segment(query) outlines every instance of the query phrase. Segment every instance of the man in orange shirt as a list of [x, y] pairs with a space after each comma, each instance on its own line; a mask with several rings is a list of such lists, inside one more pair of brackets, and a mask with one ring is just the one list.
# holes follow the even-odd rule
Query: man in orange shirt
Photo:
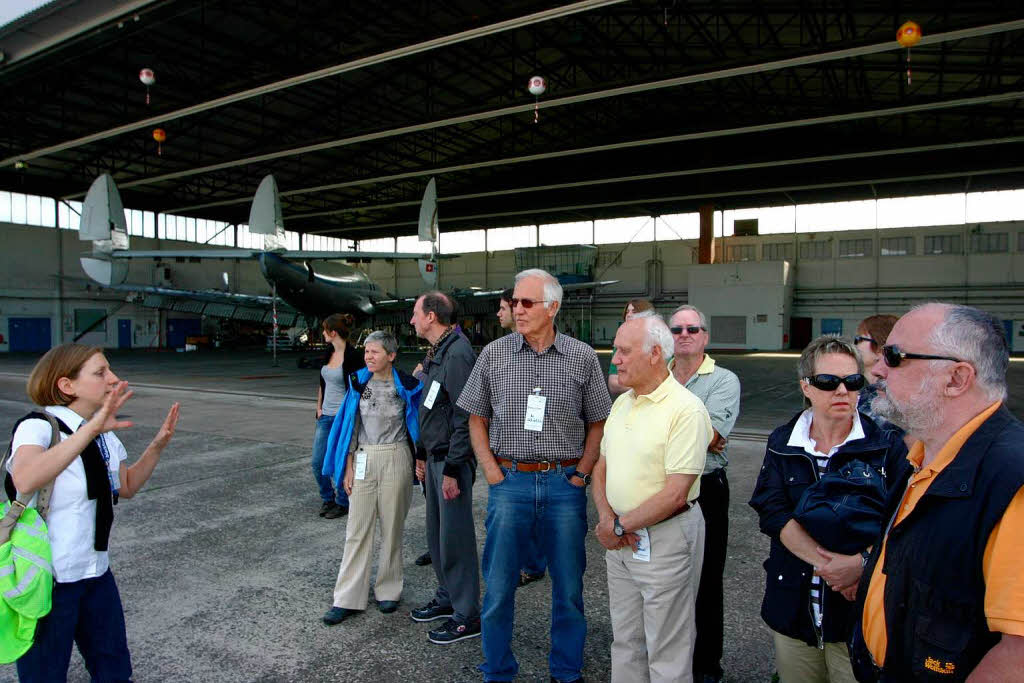
[[918, 439], [894, 478], [888, 501], [889, 526], [867, 561], [859, 593], [863, 619], [854, 632], [850, 656], [860, 681], [1024, 681], [1024, 576], [1019, 570], [1019, 554], [1024, 545], [1024, 426], [1005, 409], [1008, 350], [1001, 320], [967, 305], [928, 304], [914, 309], [896, 323], [873, 370], [881, 379], [872, 409]]

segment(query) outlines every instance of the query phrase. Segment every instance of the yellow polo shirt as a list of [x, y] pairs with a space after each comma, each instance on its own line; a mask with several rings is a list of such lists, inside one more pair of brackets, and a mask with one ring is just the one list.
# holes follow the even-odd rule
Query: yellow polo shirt
[[[982, 569], [986, 587], [985, 591], [984, 608], [990, 631], [1024, 636], [1024, 580], [1020, 579], [1019, 560], [1020, 549], [1024, 547], [1024, 488], [1015, 496], [990, 534], [983, 557]], [[921, 442], [915, 443], [907, 457], [918, 471], [911, 476], [893, 526], [905, 520], [940, 472], [952, 462], [970, 436], [998, 409], [1000, 402], [996, 402], [966, 424], [945, 444], [930, 464], [921, 468], [925, 450]], [[866, 645], [878, 665], [884, 663], [887, 652], [887, 636], [884, 609], [884, 596], [886, 577], [882, 571], [886, 549], [883, 540], [883, 547], [872, 574], [864, 606], [862, 627]]]
[[699, 496], [699, 476], [703, 472], [707, 448], [713, 436], [711, 422], [703, 403], [669, 374], [664, 381], [650, 394], [638, 396], [632, 389], [617, 398], [606, 421], [600, 449], [602, 458], [606, 460], [606, 495], [609, 504], [618, 515], [627, 514], [652, 496], [664, 489], [668, 474], [691, 474], [699, 475], [689, 492], [688, 500], [693, 501]]

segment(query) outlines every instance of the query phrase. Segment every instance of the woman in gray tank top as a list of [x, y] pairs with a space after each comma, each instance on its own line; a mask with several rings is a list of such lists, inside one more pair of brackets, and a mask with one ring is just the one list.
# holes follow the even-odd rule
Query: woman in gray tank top
[[[320, 371], [320, 379], [317, 399], [316, 422], [312, 450], [312, 468], [322, 502], [319, 515], [327, 519], [335, 519], [348, 513], [348, 498], [341, 486], [335, 487], [330, 476], [322, 473], [327, 444], [331, 428], [344, 399], [347, 385], [347, 374], [362, 366], [361, 355], [350, 348], [348, 341], [350, 327], [353, 321], [352, 316], [347, 314], [333, 314], [325, 319], [322, 325], [323, 338], [330, 346], [330, 350]], [[354, 354], [359, 356], [358, 362], [353, 361]]]

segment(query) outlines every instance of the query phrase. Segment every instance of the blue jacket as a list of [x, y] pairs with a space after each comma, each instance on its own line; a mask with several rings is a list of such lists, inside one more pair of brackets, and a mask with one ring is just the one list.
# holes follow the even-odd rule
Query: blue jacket
[[[776, 429], [769, 438], [764, 461], [749, 504], [758, 512], [761, 531], [771, 539], [769, 556], [763, 564], [767, 574], [764, 600], [762, 604], [762, 618], [771, 629], [814, 646], [824, 642], [844, 642], [849, 634], [854, 615], [852, 605], [838, 593], [826, 589], [824, 596], [824, 617], [820, 631], [812, 624], [809, 594], [813, 567], [790, 552], [780, 540], [780, 531], [794, 515], [804, 492], [819, 480], [816, 461], [801, 448], [787, 445], [798, 418], [798, 414], [789, 423]], [[900, 468], [899, 461], [905, 461], [907, 450], [901, 438], [893, 432], [883, 431], [867, 415], [859, 414], [865, 437], [843, 445], [830, 459], [828, 472], [836, 472], [847, 463], [857, 459], [879, 473]]]
[[[354, 434], [355, 421], [359, 411], [359, 403], [362, 393], [372, 374], [365, 366], [349, 376], [349, 386], [342, 405], [332, 426], [327, 445], [322, 474], [330, 476], [339, 485], [343, 482], [348, 453]], [[419, 438], [418, 408], [423, 387], [421, 381], [393, 367], [393, 381], [398, 394], [405, 404], [405, 421], [410, 441], [410, 452], [415, 453], [415, 445]]]

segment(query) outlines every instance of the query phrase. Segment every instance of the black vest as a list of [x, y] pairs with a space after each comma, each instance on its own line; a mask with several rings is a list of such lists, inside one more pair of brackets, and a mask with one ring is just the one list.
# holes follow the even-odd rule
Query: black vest
[[[1020, 450], [1024, 441], [1024, 426], [1002, 405], [967, 441], [952, 462], [938, 474], [907, 519], [889, 529], [883, 569], [886, 579], [883, 599], [887, 633], [887, 655], [882, 667], [884, 681], [963, 681], [1001, 637], [989, 631], [984, 611], [985, 586], [981, 563], [991, 532], [1018, 491], [1024, 486], [1024, 462]], [[871, 663], [859, 622], [851, 643], [851, 656], [860, 681], [865, 679]], [[912, 469], [908, 464], [890, 490], [886, 508], [890, 519], [900, 506]], [[871, 576], [879, 554], [880, 542], [864, 571], [865, 578]], [[858, 603], [858, 614], [862, 613], [868, 581], [862, 581]]]

